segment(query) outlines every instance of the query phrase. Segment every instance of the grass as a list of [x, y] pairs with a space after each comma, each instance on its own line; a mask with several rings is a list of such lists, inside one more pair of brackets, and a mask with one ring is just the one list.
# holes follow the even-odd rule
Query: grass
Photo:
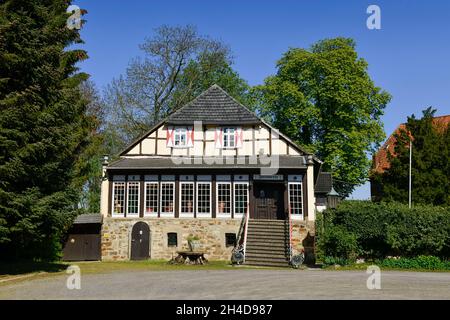
[[[350, 264], [351, 265], [339, 266], [337, 269], [334, 265], [324, 266], [322, 268], [323, 270], [332, 271], [345, 271], [366, 270], [368, 266], [377, 265], [377, 263], [373, 262], [372, 263]], [[432, 270], [434, 269], [416, 268], [408, 268], [392, 267], [388, 267], [380, 265], [377, 266], [379, 266], [381, 270], [389, 271], [420, 272], [450, 272], [450, 270], [446, 269], [440, 269]]]

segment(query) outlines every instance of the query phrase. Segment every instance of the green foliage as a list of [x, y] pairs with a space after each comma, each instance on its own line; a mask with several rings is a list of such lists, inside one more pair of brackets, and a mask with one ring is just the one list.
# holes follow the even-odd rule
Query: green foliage
[[390, 168], [386, 170], [383, 174], [374, 174], [373, 177], [375, 183], [381, 186], [381, 192], [380, 199], [384, 201], [396, 201], [408, 204], [409, 168], [410, 154], [409, 150], [410, 136], [412, 136], [412, 168], [411, 172], [412, 180], [412, 200], [414, 204], [450, 205], [450, 130], [448, 126], [433, 125], [433, 118], [436, 111], [430, 107], [423, 111], [423, 117], [417, 120], [414, 115], [408, 118], [405, 128], [400, 130], [395, 136], [397, 142], [394, 149], [395, 156], [388, 153], [388, 158], [390, 162]]
[[82, 156], [94, 138], [97, 123], [93, 114], [88, 114], [88, 101], [81, 95], [80, 86], [89, 76], [78, 72], [76, 63], [87, 58], [86, 52], [79, 50], [67, 49], [71, 44], [82, 43], [78, 30], [71, 30], [66, 27], [68, 1], [59, 0], [33, 1], [6, 0], [0, 4], [0, 206], [0, 260], [30, 258], [51, 260], [58, 257], [62, 235], [78, 212], [77, 207], [82, 182], [76, 178], [83, 169]]
[[376, 263], [381, 267], [393, 268], [410, 269], [415, 269], [438, 270], [450, 270], [450, 261], [444, 261], [437, 257], [433, 256], [426, 256], [422, 255], [414, 258], [399, 258], [397, 259], [393, 258], [385, 259]]
[[344, 227], [332, 225], [327, 228], [327, 232], [323, 236], [320, 246], [322, 247], [322, 251], [325, 256], [324, 262], [326, 263], [330, 261], [330, 258], [341, 260], [340, 263], [335, 264], [347, 264], [356, 260], [358, 247], [357, 242], [356, 236], [345, 229]]
[[317, 234], [318, 251], [322, 258], [328, 256], [345, 258], [349, 257], [329, 241], [330, 237], [336, 237], [336, 229], [345, 236], [345, 231], [355, 236], [357, 243], [356, 251], [360, 256], [371, 259], [376, 258], [381, 259], [389, 255], [411, 257], [422, 255], [432, 255], [449, 258], [450, 254], [450, 207], [419, 206], [409, 209], [406, 205], [395, 203], [374, 203], [367, 201], [343, 201], [337, 208], [327, 210], [319, 215], [316, 226], [318, 235]]
[[349, 195], [355, 186], [366, 181], [370, 164], [367, 154], [375, 151], [379, 143], [385, 138], [381, 119], [384, 109], [391, 98], [388, 93], [375, 86], [367, 71], [368, 65], [366, 61], [359, 57], [355, 49], [355, 43], [352, 39], [337, 38], [319, 41], [308, 50], [296, 48], [289, 49], [278, 62], [278, 71], [276, 75], [267, 78], [264, 85], [257, 88], [255, 96], [259, 98], [259, 112], [275, 126], [294, 140], [316, 154], [324, 163], [324, 169], [333, 172], [336, 190], [342, 195]]

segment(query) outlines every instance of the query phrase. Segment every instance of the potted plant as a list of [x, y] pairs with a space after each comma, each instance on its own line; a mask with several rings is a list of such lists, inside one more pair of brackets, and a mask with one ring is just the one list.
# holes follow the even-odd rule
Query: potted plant
[[195, 251], [199, 250], [201, 245], [199, 240], [201, 239], [197, 236], [190, 235], [187, 239], [188, 240], [188, 244], [191, 251]]

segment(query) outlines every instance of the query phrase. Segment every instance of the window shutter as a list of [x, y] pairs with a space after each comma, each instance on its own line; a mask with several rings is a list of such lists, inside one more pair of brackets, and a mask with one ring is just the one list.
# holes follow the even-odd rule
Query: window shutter
[[217, 127], [215, 131], [215, 147], [218, 148], [222, 148], [222, 139], [223, 135], [222, 128], [218, 127]]
[[168, 128], [167, 126], [166, 143], [167, 147], [173, 147], [174, 141], [173, 143], [174, 137], [174, 128], [170, 126]]
[[239, 128], [236, 128], [235, 140], [235, 144], [236, 148], [242, 148], [243, 142], [243, 132], [242, 128], [238, 127]]
[[189, 147], [193, 147], [194, 141], [194, 128], [192, 127], [187, 127], [187, 146]]

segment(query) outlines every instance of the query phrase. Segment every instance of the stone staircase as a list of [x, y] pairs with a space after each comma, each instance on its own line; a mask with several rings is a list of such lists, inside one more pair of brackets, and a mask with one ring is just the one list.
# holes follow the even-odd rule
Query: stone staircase
[[258, 266], [289, 267], [289, 229], [288, 222], [283, 220], [249, 220], [245, 258], [245, 264]]

